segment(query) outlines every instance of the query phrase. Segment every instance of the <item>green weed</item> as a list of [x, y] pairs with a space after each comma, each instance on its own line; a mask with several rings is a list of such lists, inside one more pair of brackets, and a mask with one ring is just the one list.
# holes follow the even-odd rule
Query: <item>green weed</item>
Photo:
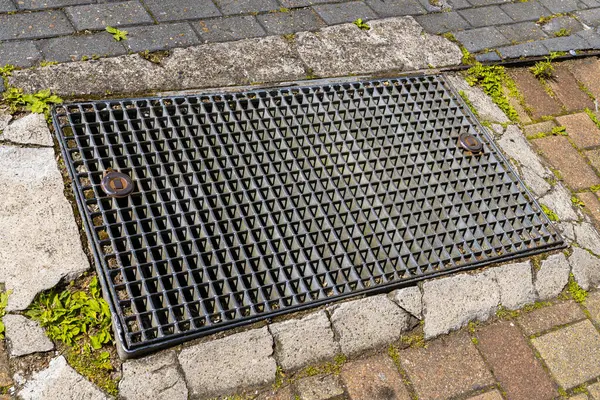
[[66, 349], [65, 354], [68, 364], [81, 374], [89, 378], [91, 381], [111, 395], [116, 396], [118, 393], [118, 381], [112, 377], [112, 372], [115, 368], [111, 361], [109, 351], [93, 351], [87, 347], [79, 348], [71, 348]]
[[355, 25], [362, 30], [370, 30], [371, 28], [369, 25], [360, 18], [359, 18], [352, 22]]
[[568, 136], [568, 134], [565, 127], [563, 126], [557, 126], [553, 128], [552, 129], [550, 133], [553, 135]]
[[536, 78], [541, 79], [547, 79], [551, 78], [554, 71], [554, 67], [548, 59], [544, 61], [538, 61], [534, 66], [530, 67], [530, 70]]
[[549, 208], [546, 206], [542, 204], [541, 206], [542, 210], [546, 215], [550, 221], [557, 222], [559, 221], [559, 218], [557, 214]]
[[577, 207], [584, 208], [585, 206], [584, 202], [582, 201], [577, 197], [576, 196], [572, 196], [571, 199], [572, 204]]
[[56, 65], [59, 63], [55, 61], [50, 61], [42, 60], [40, 63], [40, 67], [44, 67], [49, 66]]
[[560, 37], [569, 36], [571, 33], [571, 29], [569, 29], [563, 28], [559, 30], [553, 33], [555, 37]]
[[585, 108], [585, 112], [588, 116], [596, 125], [600, 130], [600, 121], [593, 111], [588, 108]]
[[59, 104], [64, 101], [58, 96], [51, 93], [50, 89], [41, 90], [33, 94], [24, 94], [22, 89], [9, 86], [3, 94], [3, 98], [6, 104], [9, 106], [11, 113], [15, 113], [22, 110], [23, 108], [34, 113], [44, 113], [48, 115], [51, 104]]
[[128, 31], [120, 30], [116, 28], [109, 26], [108, 25], [105, 29], [108, 33], [112, 34], [113, 38], [117, 41], [127, 40]]
[[567, 290], [573, 300], [579, 303], [583, 303], [587, 297], [588, 293], [578, 285], [574, 278], [573, 274], [570, 274], [569, 281], [567, 286]]
[[4, 337], [5, 327], [3, 321], [2, 323], [2, 318], [5, 314], [5, 310], [8, 304], [8, 298], [12, 292], [13, 291], [7, 291], [5, 292], [1, 292], [0, 295], [0, 340], [5, 338]]
[[503, 91], [504, 85], [512, 95], [517, 96], [518, 91], [514, 82], [508, 75], [504, 67], [495, 65], [485, 66], [480, 63], [477, 63], [468, 70], [466, 80], [472, 86], [478, 85], [508, 117], [512, 122], [518, 122], [518, 115], [515, 109], [509, 103]]

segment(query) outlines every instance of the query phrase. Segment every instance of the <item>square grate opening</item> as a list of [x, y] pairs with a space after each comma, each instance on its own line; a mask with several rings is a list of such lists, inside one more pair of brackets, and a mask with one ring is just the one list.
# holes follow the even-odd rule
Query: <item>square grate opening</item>
[[[441, 75], [178, 97], [83, 102], [56, 107], [53, 115], [57, 134], [114, 319], [116, 331], [125, 354], [134, 355], [240, 325], [364, 293], [387, 290], [425, 278], [562, 247], [562, 239], [485, 132]], [[101, 187], [102, 178], [112, 170], [131, 176], [134, 191], [125, 198], [109, 197]], [[483, 153], [474, 156], [458, 143], [462, 134], [471, 134], [483, 144]]]

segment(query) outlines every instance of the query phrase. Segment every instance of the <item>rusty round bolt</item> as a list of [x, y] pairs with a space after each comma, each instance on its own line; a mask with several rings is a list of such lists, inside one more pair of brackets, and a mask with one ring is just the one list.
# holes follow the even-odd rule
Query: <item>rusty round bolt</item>
[[479, 154], [483, 152], [483, 144], [478, 138], [473, 135], [469, 133], [464, 133], [459, 136], [459, 142], [462, 147], [470, 152], [474, 154]]
[[106, 194], [111, 197], [121, 198], [130, 195], [132, 192], [134, 187], [132, 179], [127, 175], [120, 172], [114, 171], [105, 172], [105, 173], [101, 181], [101, 187]]

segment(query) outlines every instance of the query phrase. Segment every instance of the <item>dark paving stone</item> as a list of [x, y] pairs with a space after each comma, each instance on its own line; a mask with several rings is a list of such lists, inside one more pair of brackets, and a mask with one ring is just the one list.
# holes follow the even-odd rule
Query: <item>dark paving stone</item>
[[268, 34], [272, 34], [277, 35], [293, 33], [301, 31], [312, 31], [320, 29], [326, 25], [314, 11], [310, 9], [303, 9], [286, 12], [280, 12], [261, 15], [257, 17], [259, 21], [266, 30]]
[[560, 63], [555, 66], [552, 79], [547, 81], [558, 99], [562, 104], [564, 109], [569, 112], [573, 112], [587, 108], [594, 109], [594, 104], [587, 94], [580, 90], [578, 81], [569, 70], [566, 63]]
[[351, 22], [359, 18], [363, 20], [375, 19], [377, 16], [374, 11], [361, 1], [353, 1], [353, 2], [322, 5], [313, 7], [314, 9], [325, 22], [330, 25]]
[[501, 34], [496, 27], [483, 27], [485, 28], [480, 28], [464, 31], [454, 33], [454, 36], [471, 52], [477, 52], [485, 49], [489, 49], [499, 47], [510, 44], [510, 41]]
[[448, 0], [448, 3], [450, 7], [454, 10], [456, 10], [471, 7], [471, 4], [466, 0]]
[[570, 33], [574, 33], [583, 30], [583, 25], [578, 21], [574, 18], [569, 16], [563, 16], [554, 18], [550, 21], [542, 26], [542, 30], [550, 36], [552, 36], [557, 32], [564, 29]]
[[585, 30], [577, 33], [576, 35], [580, 37], [586, 41], [589, 45], [590, 50], [591, 49], [600, 49], [600, 34], [599, 30]]
[[11, 0], [0, 0], [0, 12], [9, 12], [17, 10]]
[[39, 47], [43, 55], [44, 60], [49, 61], [63, 62], [72, 61], [79, 61], [85, 56], [89, 58], [96, 56], [102, 57], [126, 54], [127, 52], [123, 45], [113, 39], [112, 35], [106, 32], [102, 32], [89, 35], [66, 36], [44, 40], [39, 43]]
[[391, 399], [404, 400], [410, 400], [411, 396], [402, 381], [402, 379], [395, 365], [389, 357], [380, 355], [375, 357], [350, 362], [344, 365], [341, 376], [346, 386], [348, 394], [351, 400], [387, 400]]
[[516, 43], [524, 42], [542, 39], [547, 37], [546, 35], [538, 25], [533, 22], [523, 22], [519, 23], [516, 23], [509, 25], [498, 26], [497, 28], [499, 32], [511, 42]]
[[73, 27], [62, 11], [43, 11], [41, 12], [6, 15], [8, 14], [0, 15], [0, 40], [15, 39], [36, 39], [69, 34], [74, 32]]
[[543, 400], [550, 400], [558, 395], [556, 387], [535, 356], [519, 329], [512, 322], [506, 321], [486, 326], [479, 330], [476, 335], [479, 342], [478, 346], [491, 370], [505, 392], [508, 398], [514, 400], [528, 400], [532, 399]]
[[441, 12], [443, 11], [442, 2], [440, 1], [420, 0], [418, 0], [418, 1], [424, 9], [428, 12]]
[[548, 95], [545, 89], [529, 70], [528, 68], [511, 69], [508, 72], [515, 82], [519, 90], [524, 97], [527, 107], [528, 105], [531, 110], [533, 120], [539, 120], [544, 116], [560, 114], [562, 110], [560, 104]]
[[122, 43], [130, 50], [134, 52], [166, 50], [178, 47], [185, 47], [201, 43], [200, 40], [195, 32], [188, 23], [174, 23], [170, 24], [163, 24], [128, 28], [128, 40]]
[[483, 6], [497, 4], [509, 3], [512, 0], [469, 0], [470, 4], [474, 6]]
[[550, 14], [550, 12], [546, 9], [537, 1], [531, 0], [527, 2], [519, 2], [502, 5], [500, 8], [511, 18], [515, 21], [536, 21], [542, 16]]
[[540, 42], [530, 42], [511, 46], [503, 47], [497, 49], [501, 54], [503, 58], [511, 59], [523, 57], [529, 57], [545, 55], [549, 52]]
[[159, 22], [172, 21], [179, 21], [215, 17], [222, 15], [215, 5], [211, 0], [179, 0], [175, 3], [162, 0], [145, 0], [144, 2], [152, 14]]
[[60, 7], [79, 5], [86, 4], [90, 4], [93, 0], [17, 0], [16, 3], [18, 8], [22, 10], [51, 9], [49, 8], [62, 8]]
[[460, 10], [459, 13], [472, 27], [481, 27], [493, 25], [498, 25], [512, 23], [512, 19], [506, 14], [502, 10], [499, 6], [491, 6], [487, 7], [483, 7]]
[[271, 11], [280, 9], [280, 4], [275, 0], [215, 0], [216, 4], [224, 15], [233, 15], [254, 12]]
[[585, 112], [556, 117], [558, 123], [566, 128], [566, 131], [573, 142], [578, 148], [583, 149], [598, 146], [600, 146], [600, 130]]
[[582, 21], [586, 24], [590, 26], [595, 26], [595, 27], [600, 25], [600, 8], [593, 9], [580, 11], [575, 12], [575, 15]]
[[477, 61], [482, 62], [492, 62], [501, 60], [500, 56], [495, 52], [494, 51], [490, 51], [482, 54], [478, 54], [475, 56]]
[[560, 171], [567, 186], [574, 190], [582, 190], [600, 184], [600, 180], [587, 162], [570, 143], [567, 137], [561, 136], [552, 136], [531, 141], [537, 149], [539, 149], [552, 166]]
[[0, 67], [9, 64], [21, 67], [30, 67], [39, 61], [40, 61], [42, 56], [33, 41], [23, 41], [11, 42], [13, 41], [0, 44]]
[[446, 32], [462, 30], [470, 27], [469, 23], [456, 12], [448, 12], [444, 13], [430, 14], [416, 17], [417, 22], [428, 32], [431, 33], [438, 34]]
[[367, 3], [379, 16], [384, 17], [407, 15], [418, 15], [423, 14], [427, 11], [415, 0], [367, 0]]
[[573, 11], [579, 9], [579, 0], [539, 0], [541, 4], [545, 6], [551, 13], [564, 13]]
[[118, 27], [139, 24], [148, 24], [154, 22], [139, 1], [127, 1], [116, 3], [87, 5], [81, 6], [67, 7], [66, 12], [70, 17], [78, 31], [85, 30], [103, 30], [108, 26]]
[[203, 20], [196, 23], [195, 27], [203, 41], [212, 42], [222, 42], [254, 37], [259, 37], [267, 35], [264, 29], [258, 22], [254, 16], [238, 16], [207, 20]]
[[2, 80], [0, 80], [0, 93], [4, 92], [5, 90], [4, 81]]
[[[332, 0], [279, 0], [282, 6], [286, 8], [294, 8], [307, 7], [318, 4], [335, 2], [336, 0], [330, 1]], [[344, 1], [342, 0], [337, 0], [340, 1]]]
[[483, 360], [467, 334], [463, 332], [430, 341], [427, 348], [414, 348], [402, 351], [400, 355], [400, 360], [410, 379], [420, 400], [441, 399], [451, 398], [463, 393], [485, 387], [493, 383], [494, 381]]
[[549, 51], [549, 52], [556, 51], [582, 50], [590, 48], [590, 44], [587, 40], [580, 36], [574, 35], [563, 37], [558, 37], [545, 40], [541, 42]]

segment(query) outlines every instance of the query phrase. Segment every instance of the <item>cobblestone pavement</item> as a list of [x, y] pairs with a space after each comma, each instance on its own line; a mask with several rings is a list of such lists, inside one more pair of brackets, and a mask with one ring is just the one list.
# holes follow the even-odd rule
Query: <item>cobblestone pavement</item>
[[[42, 61], [62, 62], [148, 51], [166, 50], [177, 47], [186, 47], [206, 42], [219, 42], [271, 35], [282, 35], [302, 31], [313, 31], [323, 27], [361, 19], [367, 21], [371, 19], [411, 15], [429, 32], [438, 34], [451, 33], [472, 53], [482, 53], [476, 57], [482, 61], [542, 55], [554, 51], [600, 49], [600, 1], [596, 0], [392, 0], [188, 0], [140, 0], [118, 1], [72, 0], [0, 0], [0, 65], [11, 64], [26, 67], [38, 64]], [[128, 39], [117, 43], [105, 29], [108, 25], [128, 31]]]

